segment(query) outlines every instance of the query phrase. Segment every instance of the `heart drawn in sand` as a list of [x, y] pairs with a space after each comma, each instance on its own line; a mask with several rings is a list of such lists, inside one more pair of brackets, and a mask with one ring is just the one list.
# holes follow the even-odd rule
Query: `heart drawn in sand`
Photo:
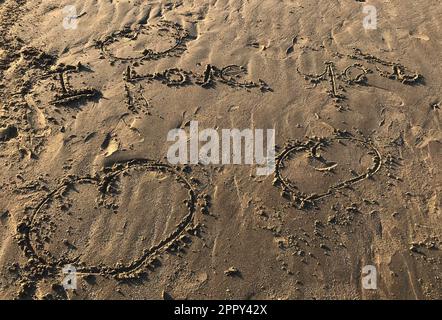
[[277, 157], [274, 185], [279, 186], [282, 190], [283, 196], [291, 199], [298, 208], [305, 208], [310, 206], [316, 201], [332, 195], [337, 191], [351, 186], [375, 175], [381, 167], [381, 154], [369, 140], [356, 138], [347, 133], [338, 132], [333, 137], [321, 138], [314, 137], [303, 142], [296, 141], [288, 143]]

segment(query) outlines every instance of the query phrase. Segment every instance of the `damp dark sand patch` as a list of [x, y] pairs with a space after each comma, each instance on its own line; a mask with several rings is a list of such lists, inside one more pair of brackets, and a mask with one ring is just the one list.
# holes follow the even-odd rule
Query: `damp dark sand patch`
[[18, 136], [18, 128], [12, 125], [9, 125], [4, 128], [0, 128], [0, 142], [5, 142], [15, 138]]

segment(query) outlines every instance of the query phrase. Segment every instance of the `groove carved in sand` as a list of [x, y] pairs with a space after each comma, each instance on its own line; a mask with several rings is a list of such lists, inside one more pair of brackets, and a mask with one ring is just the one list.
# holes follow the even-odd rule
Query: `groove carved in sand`
[[247, 75], [247, 70], [245, 67], [236, 65], [231, 65], [219, 68], [210, 64], [206, 66], [204, 73], [200, 73], [193, 71], [188, 71], [177, 68], [166, 69], [162, 72], [140, 75], [132, 68], [128, 67], [124, 75], [127, 82], [135, 83], [141, 81], [146, 81], [151, 82], [156, 81], [171, 87], [182, 87], [190, 85], [198, 85], [204, 88], [209, 88], [214, 87], [218, 82], [234, 88], [248, 89], [257, 88], [264, 92], [271, 91], [273, 90], [263, 80], [259, 79], [258, 82], [243, 80], [244, 81], [238, 80], [242, 77]]
[[[145, 267], [148, 267], [157, 256], [165, 251], [175, 251], [181, 240], [182, 241], [187, 238], [186, 233], [193, 234], [197, 234], [198, 225], [195, 222], [195, 215], [197, 203], [197, 195], [193, 186], [184, 175], [183, 173], [168, 165], [144, 160], [134, 160], [117, 164], [106, 172], [104, 176], [87, 177], [73, 178], [63, 183], [56, 189], [47, 195], [36, 207], [30, 216], [26, 218], [18, 227], [18, 242], [26, 257], [37, 262], [39, 269], [46, 269], [49, 273], [60, 269], [63, 265], [70, 264], [76, 265], [78, 273], [87, 274], [94, 274], [106, 276], [111, 276], [120, 279], [136, 278], [142, 273]], [[117, 264], [116, 266], [96, 265], [92, 265], [88, 266], [81, 262], [64, 257], [59, 258], [55, 258], [51, 253], [41, 249], [40, 239], [34, 237], [37, 231], [38, 232], [36, 219], [37, 215], [42, 214], [47, 206], [52, 202], [55, 197], [59, 197], [65, 192], [76, 185], [81, 184], [95, 185], [103, 196], [107, 196], [112, 194], [112, 185], [120, 176], [124, 175], [130, 170], [134, 168], [148, 172], [158, 172], [174, 177], [177, 182], [187, 191], [188, 197], [185, 202], [188, 212], [171, 233], [156, 244], [149, 248], [146, 248], [139, 257], [127, 264]]]
[[247, 69], [241, 66], [235, 65], [231, 65], [220, 68], [208, 64], [203, 73], [199, 73], [192, 71], [187, 71], [177, 68], [166, 69], [162, 72], [151, 74], [140, 75], [132, 68], [128, 66], [124, 74], [125, 100], [129, 110], [135, 113], [143, 113], [148, 114], [151, 107], [150, 103], [144, 93], [144, 88], [143, 83], [159, 82], [169, 87], [181, 88], [187, 86], [196, 85], [206, 89], [214, 88], [218, 82], [233, 88], [249, 90], [250, 89], [258, 89], [262, 92], [266, 92], [273, 91], [267, 83], [260, 79], [256, 82], [244, 80], [240, 80], [240, 78], [247, 75]]
[[[101, 41], [97, 41], [96, 46], [102, 51], [103, 55], [113, 61], [132, 61], [153, 60], [157, 60], [168, 56], [179, 55], [187, 50], [186, 43], [191, 40], [188, 32], [182, 28], [179, 24], [167, 21], [163, 21], [153, 25], [139, 25], [134, 29], [127, 28], [113, 33]], [[168, 44], [166, 48], [155, 50], [148, 48], [143, 48], [137, 55], [131, 56], [119, 56], [109, 47], [123, 40], [134, 42], [137, 41], [139, 37], [151, 33], [155, 30], [160, 38], [169, 37], [172, 39], [172, 43]]]
[[69, 79], [69, 75], [76, 73], [81, 73], [84, 66], [80, 63], [76, 66], [60, 64], [45, 74], [32, 79], [29, 82], [31, 86], [34, 86], [42, 80], [52, 79], [56, 84], [54, 88], [55, 92], [52, 99], [48, 103], [57, 106], [65, 106], [75, 102], [81, 102], [90, 100], [94, 100], [100, 97], [101, 95], [100, 91], [91, 87], [85, 87], [76, 89], [71, 86]]
[[[377, 148], [367, 139], [363, 139], [357, 138], [345, 132], [337, 131], [333, 137], [321, 138], [315, 137], [303, 142], [297, 141], [288, 143], [276, 158], [276, 167], [274, 185], [281, 188], [283, 196], [289, 198], [297, 208], [302, 209], [310, 207], [318, 200], [325, 198], [332, 195], [337, 191], [349, 187], [354, 184], [361, 182], [375, 175], [380, 169], [382, 165], [381, 155]], [[319, 153], [319, 149], [325, 149], [334, 143], [338, 143], [341, 141], [345, 141], [357, 143], [361, 145], [366, 149], [368, 154], [372, 157], [373, 164], [364, 173], [356, 173], [354, 177], [329, 186], [327, 191], [319, 193], [315, 193], [308, 195], [303, 192], [291, 181], [282, 174], [282, 170], [290, 159], [292, 155], [296, 154], [303, 153], [325, 165], [320, 168], [312, 168], [320, 172], [332, 172], [340, 164], [333, 162], [327, 162]]]
[[[324, 62], [324, 70], [320, 73], [315, 74], [311, 73], [307, 73], [303, 71], [298, 66], [297, 71], [306, 81], [312, 84], [314, 89], [323, 81], [328, 81], [330, 86], [327, 92], [330, 97], [333, 98], [340, 110], [344, 108], [339, 104], [348, 98], [345, 93], [346, 88], [357, 85], [364, 86], [370, 86], [367, 76], [376, 72], [379, 76], [392, 80], [398, 81], [406, 85], [416, 85], [422, 83], [424, 78], [420, 73], [410, 71], [403, 65], [397, 62], [392, 62], [381, 59], [373, 55], [363, 53], [360, 49], [354, 48], [352, 54], [345, 55], [338, 53], [334, 55], [340, 59], [345, 58], [356, 61], [339, 70], [335, 62], [331, 61]], [[390, 70], [382, 70], [379, 66], [390, 68]], [[370, 65], [374, 66], [375, 70], [370, 69]]]

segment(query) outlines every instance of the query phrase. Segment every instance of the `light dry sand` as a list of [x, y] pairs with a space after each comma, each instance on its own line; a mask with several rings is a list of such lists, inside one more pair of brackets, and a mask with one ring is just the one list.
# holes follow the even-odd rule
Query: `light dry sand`
[[[433, 299], [442, 297], [441, 133], [440, 116], [441, 91], [442, 5], [439, 0], [370, 0], [365, 3], [352, 0], [163, 0], [152, 1], [82, 0], [42, 1], [0, 0], [0, 279], [0, 298], [66, 299], [163, 299], [165, 292], [176, 299]], [[255, 166], [167, 166], [168, 130], [187, 127], [193, 119], [203, 128], [275, 128], [279, 155], [277, 175], [255, 177]], [[76, 292], [63, 290], [61, 268], [71, 262], [81, 271]], [[364, 290], [360, 282], [364, 265], [375, 265], [378, 272], [378, 290]], [[362, 7], [368, 3], [378, 9], [378, 29], [364, 30]], [[64, 6], [75, 5], [78, 16], [78, 29], [64, 29]], [[324, 145], [319, 154], [337, 167], [328, 172], [315, 156], [317, 142]], [[240, 271], [229, 276], [224, 273], [232, 266]], [[206, 65], [214, 66], [211, 78]]]

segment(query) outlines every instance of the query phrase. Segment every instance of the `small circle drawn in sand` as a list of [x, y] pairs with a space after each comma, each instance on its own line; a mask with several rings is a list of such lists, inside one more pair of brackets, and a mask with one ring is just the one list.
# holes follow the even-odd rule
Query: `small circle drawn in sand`
[[[191, 233], [196, 230], [195, 217], [197, 202], [197, 196], [194, 188], [184, 175], [176, 169], [168, 165], [145, 160], [133, 160], [128, 162], [116, 164], [103, 176], [73, 178], [64, 182], [56, 189], [47, 195], [38, 205], [29, 217], [24, 219], [18, 226], [18, 242], [26, 257], [35, 261], [41, 268], [54, 271], [67, 264], [75, 265], [78, 273], [83, 274], [93, 274], [105, 276], [111, 276], [117, 279], [126, 279], [137, 278], [143, 272], [144, 268], [149, 266], [156, 256], [173, 247], [175, 242], [187, 238], [186, 232]], [[139, 257], [126, 264], [118, 263], [114, 266], [110, 266], [101, 264], [89, 266], [80, 261], [80, 257], [70, 258], [63, 254], [60, 258], [56, 258], [42, 246], [42, 239], [38, 238], [39, 227], [38, 229], [37, 215], [42, 214], [50, 207], [50, 203], [70, 190], [79, 191], [74, 188], [80, 185], [95, 185], [103, 197], [110, 193], [116, 180], [120, 176], [124, 175], [130, 170], [135, 168], [147, 172], [157, 172], [173, 178], [188, 193], [185, 202], [188, 212], [167, 236], [149, 248], [144, 249]], [[47, 217], [45, 224], [51, 225], [51, 216]], [[37, 235], [37, 240], [33, 238]]]
[[[332, 195], [337, 191], [343, 189], [367, 179], [376, 174], [382, 166], [381, 155], [377, 148], [368, 140], [355, 137], [346, 132], [338, 131], [333, 136], [325, 138], [315, 137], [309, 139], [303, 142], [297, 141], [288, 143], [276, 158], [276, 166], [274, 184], [282, 189], [282, 195], [287, 198], [293, 201], [294, 206], [300, 209], [305, 209], [313, 206], [316, 201]], [[319, 173], [326, 174], [333, 171], [340, 163], [327, 161], [322, 156], [319, 151], [331, 146], [335, 143], [344, 143], [346, 142], [355, 143], [363, 147], [372, 160], [372, 165], [363, 172], [358, 173], [349, 168], [353, 175], [353, 177], [344, 180], [330, 185], [327, 190], [316, 193], [307, 194], [298, 188], [293, 181], [283, 175], [282, 172], [286, 164], [294, 154], [304, 153], [310, 158], [315, 160], [319, 163], [321, 163], [321, 167], [313, 167], [313, 169]]]
[[[125, 61], [157, 60], [169, 56], [178, 55], [186, 50], [186, 43], [190, 40], [189, 33], [178, 24], [167, 21], [163, 21], [153, 25], [139, 25], [133, 29], [127, 28], [113, 33], [101, 41], [97, 41], [97, 45], [105, 56], [112, 60]], [[158, 39], [156, 42], [157, 48], [153, 49], [144, 47], [145, 42], [153, 43], [155, 41], [143, 41], [139, 38], [151, 36], [156, 30]], [[128, 54], [124, 56], [116, 53], [116, 49], [121, 49], [125, 45], [130, 45], [129, 51], [136, 54], [130, 55]], [[164, 41], [165, 37], [169, 40]]]

